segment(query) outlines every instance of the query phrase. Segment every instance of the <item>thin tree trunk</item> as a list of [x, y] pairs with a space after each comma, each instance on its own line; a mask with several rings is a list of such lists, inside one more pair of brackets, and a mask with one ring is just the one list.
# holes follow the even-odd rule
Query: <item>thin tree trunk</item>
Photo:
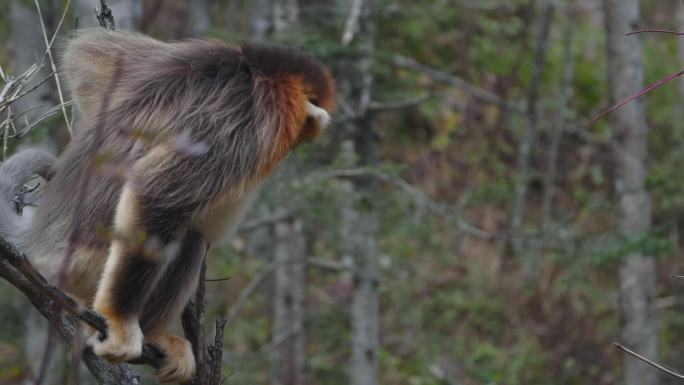
[[556, 184], [560, 144], [562, 138], [568, 111], [568, 105], [572, 92], [573, 71], [574, 71], [572, 50], [575, 22], [571, 4], [570, 2], [566, 12], [563, 45], [563, 73], [560, 88], [560, 92], [557, 115], [555, 120], [551, 128], [551, 142], [548, 155], [547, 168], [544, 183], [545, 186], [542, 204], [542, 228], [547, 228], [551, 221], [553, 216], [554, 202], [557, 188]]
[[379, 253], [377, 240], [378, 226], [377, 215], [372, 207], [364, 211], [355, 211], [356, 218], [351, 218], [348, 223], [355, 223], [355, 228], [351, 230], [356, 233], [353, 238], [357, 246], [356, 261], [353, 281], [354, 289], [352, 304], [352, 315], [353, 337], [351, 379], [351, 385], [374, 385], [378, 383], [378, 366], [379, 330], [379, 268], [378, 257]]
[[272, 0], [253, 0], [250, 4], [249, 8], [250, 22], [249, 26], [250, 30], [250, 36], [256, 40], [263, 40], [273, 30], [272, 15], [272, 8], [273, 10]]
[[194, 0], [188, 3], [190, 10], [192, 18], [192, 26], [193, 36], [198, 37], [203, 37], [211, 27], [211, 23], [209, 15], [209, 4], [208, 0]]
[[[675, 23], [678, 31], [684, 31], [684, 0], [677, 0], [676, 18]], [[684, 39], [678, 38], [680, 39], [676, 39], [677, 45], [677, 49], [678, 61], [680, 65], [684, 65]], [[680, 98], [684, 98], [684, 78], [680, 76], [677, 80], [678, 84], [678, 91]], [[681, 111], [681, 108], [678, 108], [678, 111]]]
[[[648, 127], [646, 122], [643, 101], [637, 100], [610, 114], [609, 120], [615, 142], [614, 158], [616, 169], [616, 189], [619, 201], [617, 212], [618, 231], [627, 240], [634, 240], [647, 235], [651, 225], [651, 207], [649, 194], [645, 187], [645, 180], [647, 173], [647, 139]], [[657, 321], [653, 302], [655, 294], [655, 264], [653, 259], [636, 251], [625, 256], [619, 269], [619, 285], [620, 309], [622, 320], [621, 338], [628, 347], [652, 359], [657, 358]], [[610, 105], [638, 91], [643, 87], [643, 68], [642, 49], [639, 37], [625, 37], [626, 33], [639, 29], [639, 0], [604, 0], [605, 21], [607, 30], [608, 81]], [[624, 385], [653, 385], [658, 383], [657, 372], [640, 361], [625, 356], [624, 365]]]
[[274, 297], [273, 339], [275, 347], [272, 354], [271, 369], [271, 385], [298, 385], [306, 383], [305, 379], [306, 361], [305, 349], [306, 345], [304, 325], [305, 293], [307, 257], [305, 240], [301, 221], [291, 218], [275, 224], [274, 229], [275, 252], [274, 256], [275, 270]]
[[[289, 216], [286, 220], [277, 222], [274, 226], [271, 241], [273, 248], [273, 262], [275, 266], [273, 289], [273, 307], [272, 344], [274, 348], [271, 355], [271, 365], [270, 376], [272, 385], [298, 385], [305, 384], [307, 363], [306, 350], [306, 333], [304, 328], [307, 274], [307, 244], [302, 221], [295, 216]], [[270, 10], [266, 9], [259, 10], [261, 22], [253, 32], [263, 34], [270, 31], [279, 38], [286, 37], [298, 22], [298, 4], [296, 0], [288, 0], [286, 5], [276, 0], [268, 3]], [[291, 164], [285, 164], [279, 172], [283, 180], [291, 180], [286, 176], [292, 172]], [[282, 15], [280, 9], [285, 11]]]
[[[351, 311], [352, 323], [352, 361], [350, 367], [350, 385], [374, 385], [378, 383], [378, 351], [380, 343], [379, 332], [379, 268], [378, 221], [377, 210], [371, 197], [377, 194], [376, 182], [371, 178], [357, 178], [346, 185], [350, 199], [348, 204], [342, 208], [340, 223], [341, 235], [344, 239], [340, 251], [342, 255], [352, 257], [354, 261], [352, 307]], [[348, 105], [360, 115], [343, 127], [348, 138], [342, 145], [342, 151], [355, 151], [359, 166], [372, 167], [378, 165], [379, 135], [376, 130], [373, 117], [368, 111], [374, 79], [371, 71], [375, 53], [375, 44], [374, 5], [372, 0], [363, 0], [355, 37], [349, 41], [354, 54], [341, 65], [338, 86]], [[346, 9], [352, 10], [351, 1]]]
[[[515, 195], [513, 208], [511, 216], [511, 230], [516, 236], [520, 231], [523, 225], [527, 196], [527, 186], [529, 181], [531, 156], [537, 132], [538, 108], [538, 99], [541, 73], [543, 69], [551, 20], [553, 13], [554, 7], [550, 0], [541, 0], [538, 5], [540, 15], [538, 24], [530, 84], [528, 91], [527, 104], [527, 116], [522, 137], [518, 147], [517, 169], [518, 173], [515, 184]], [[518, 255], [522, 247], [521, 237], [514, 236], [512, 240], [513, 252]]]

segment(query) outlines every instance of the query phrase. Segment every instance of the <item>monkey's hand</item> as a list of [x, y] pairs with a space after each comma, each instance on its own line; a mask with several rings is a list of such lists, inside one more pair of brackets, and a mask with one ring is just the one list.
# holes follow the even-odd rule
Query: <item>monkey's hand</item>
[[142, 355], [143, 341], [143, 334], [137, 320], [123, 320], [116, 317], [108, 317], [106, 313], [100, 310], [101, 314], [105, 317], [108, 326], [106, 336], [94, 331], [88, 340], [88, 345], [92, 347], [95, 353], [108, 361], [116, 363], [129, 361], [138, 358]]
[[145, 342], [153, 345], [159, 348], [164, 355], [163, 364], [158, 373], [159, 380], [163, 383], [184, 383], [190, 380], [194, 374], [195, 370], [195, 360], [190, 343], [186, 339], [167, 333], [161, 333], [150, 336], [145, 336]]

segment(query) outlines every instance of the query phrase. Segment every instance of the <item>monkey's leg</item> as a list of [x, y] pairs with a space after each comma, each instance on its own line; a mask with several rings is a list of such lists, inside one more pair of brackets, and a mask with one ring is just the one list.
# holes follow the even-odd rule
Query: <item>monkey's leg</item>
[[[143, 335], [139, 322], [144, 303], [154, 289], [165, 270], [178, 253], [178, 247], [174, 248], [171, 235], [181, 223], [180, 219], [174, 227], [165, 221], [156, 224], [148, 219], [151, 215], [156, 220], [161, 213], [150, 214], [156, 207], [139, 199], [131, 186], [127, 185], [123, 188], [116, 210], [114, 228], [114, 237], [94, 301], [94, 310], [103, 315], [107, 322], [108, 327], [107, 334], [96, 336], [89, 341], [95, 353], [110, 361], [125, 361], [139, 357], [142, 351]], [[175, 242], [179, 247], [181, 239]], [[174, 214], [166, 212], [167, 217]]]
[[153, 345], [160, 349], [164, 355], [164, 359], [163, 366], [159, 369], [158, 376], [160, 382], [165, 383], [172, 383], [185, 382], [191, 379], [195, 371], [195, 360], [191, 345], [188, 340], [166, 332], [159, 332], [145, 337], [145, 342]]
[[186, 339], [170, 334], [165, 331], [168, 324], [178, 319], [185, 306], [195, 292], [207, 248], [207, 244], [198, 232], [188, 231], [183, 241], [178, 257], [169, 264], [154, 290], [145, 303], [140, 319], [140, 324], [143, 330], [145, 343], [153, 344], [163, 351], [164, 355], [163, 365], [159, 370], [159, 378], [161, 382], [185, 382], [191, 378], [195, 370], [195, 361], [191, 345]]

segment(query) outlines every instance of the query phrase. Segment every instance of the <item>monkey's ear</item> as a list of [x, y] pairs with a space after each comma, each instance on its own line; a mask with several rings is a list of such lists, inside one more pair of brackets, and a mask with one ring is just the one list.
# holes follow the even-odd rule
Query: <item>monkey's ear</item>
[[318, 127], [321, 130], [325, 129], [329, 125], [330, 121], [330, 117], [327, 111], [320, 107], [316, 106], [310, 102], [308, 100], [305, 104], [307, 113], [307, 115], [315, 120]]

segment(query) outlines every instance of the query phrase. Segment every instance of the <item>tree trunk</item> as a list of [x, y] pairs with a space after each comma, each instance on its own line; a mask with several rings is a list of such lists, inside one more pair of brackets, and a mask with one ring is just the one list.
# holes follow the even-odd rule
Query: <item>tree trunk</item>
[[560, 91], [557, 114], [552, 124], [551, 131], [551, 141], [548, 153], [547, 166], [544, 182], [544, 193], [542, 203], [542, 214], [541, 223], [542, 229], [547, 229], [553, 220], [554, 208], [554, 203], [557, 187], [558, 161], [561, 142], [565, 128], [565, 124], [568, 114], [568, 106], [572, 93], [572, 83], [574, 75], [574, 67], [572, 50], [575, 22], [576, 24], [575, 15], [571, 8], [572, 2], [569, 2], [565, 15], [565, 27], [563, 33], [563, 73], [560, 87]]
[[192, 17], [192, 26], [193, 36], [198, 37], [203, 37], [211, 27], [211, 23], [209, 15], [209, 7], [208, 0], [195, 0], [188, 3]]
[[550, 26], [554, 8], [551, 0], [541, 0], [538, 5], [538, 21], [533, 63], [532, 63], [530, 84], [528, 89], [526, 121], [521, 139], [518, 146], [517, 169], [518, 173], [515, 184], [515, 195], [511, 218], [511, 230], [514, 235], [512, 239], [513, 252], [517, 255], [522, 251], [523, 245], [520, 233], [523, 227], [527, 197], [527, 192], [530, 174], [532, 151], [536, 140], [538, 121], [538, 104], [541, 75], [545, 59]]
[[302, 224], [298, 219], [291, 218], [274, 225], [274, 231], [275, 251], [274, 255], [275, 271], [274, 297], [273, 342], [275, 347], [272, 354], [271, 369], [271, 385], [300, 385], [306, 383], [304, 379], [306, 366], [304, 321], [306, 272], [307, 258], [305, 239], [303, 233]]
[[[350, 368], [350, 385], [374, 385], [378, 383], [379, 316], [379, 247], [377, 242], [378, 228], [378, 217], [373, 198], [377, 192], [375, 180], [369, 177], [355, 179], [346, 186], [349, 196], [354, 198], [342, 209], [340, 228], [343, 241], [340, 252], [354, 260], [352, 308], [352, 360]], [[339, 89], [351, 111], [360, 114], [343, 127], [348, 139], [342, 144], [342, 150], [354, 151], [358, 160], [358, 166], [371, 167], [378, 165], [379, 136], [368, 108], [370, 103], [373, 83], [372, 65], [375, 52], [375, 30], [372, 0], [364, 0], [362, 4], [357, 26], [350, 27], [356, 31], [353, 38], [346, 40], [354, 53], [342, 63], [339, 69]], [[352, 0], [347, 8], [352, 11]]]
[[354, 256], [355, 266], [353, 281], [354, 289], [352, 304], [352, 328], [353, 336], [351, 378], [351, 385], [374, 385], [378, 383], [378, 372], [379, 322], [379, 297], [378, 293], [379, 281], [379, 265], [378, 261], [379, 253], [377, 239], [378, 222], [377, 215], [373, 207], [347, 212], [352, 218], [344, 218], [344, 221], [350, 224], [354, 224], [354, 229], [350, 229], [350, 234], [354, 235], [346, 240], [354, 243], [356, 248]]
[[[271, 364], [271, 385], [299, 385], [307, 383], [306, 378], [307, 359], [306, 352], [306, 334], [304, 329], [307, 271], [307, 257], [306, 238], [301, 220], [295, 215], [284, 221], [278, 222], [274, 228], [275, 235], [274, 240], [275, 245], [274, 262], [276, 268], [274, 278], [274, 317], [272, 331], [274, 348]], [[271, 30], [279, 39], [287, 36], [299, 21], [297, 0], [272, 0], [271, 5]], [[278, 174], [285, 176], [284, 181], [291, 180], [288, 174], [293, 174], [291, 165], [287, 162]]]
[[272, 0], [255, 0], [250, 3], [249, 9], [250, 23], [249, 25], [251, 37], [255, 40], [263, 40], [273, 30], [272, 19]]
[[[614, 154], [616, 170], [616, 189], [619, 201], [617, 212], [618, 232], [628, 240], [636, 240], [648, 234], [651, 220], [650, 196], [644, 185], [647, 172], [647, 136], [648, 128], [645, 117], [643, 101], [637, 99], [611, 114], [609, 120], [616, 143]], [[634, 251], [625, 256], [619, 269], [619, 292], [622, 323], [622, 339], [628, 347], [652, 359], [657, 359], [657, 320], [653, 304], [655, 293], [655, 264], [652, 258]], [[610, 105], [639, 91], [643, 86], [643, 70], [642, 49], [639, 36], [625, 37], [626, 33], [639, 29], [639, 0], [604, 0], [607, 35], [608, 79]], [[624, 359], [624, 385], [653, 385], [658, 383], [657, 371], [630, 357]]]

